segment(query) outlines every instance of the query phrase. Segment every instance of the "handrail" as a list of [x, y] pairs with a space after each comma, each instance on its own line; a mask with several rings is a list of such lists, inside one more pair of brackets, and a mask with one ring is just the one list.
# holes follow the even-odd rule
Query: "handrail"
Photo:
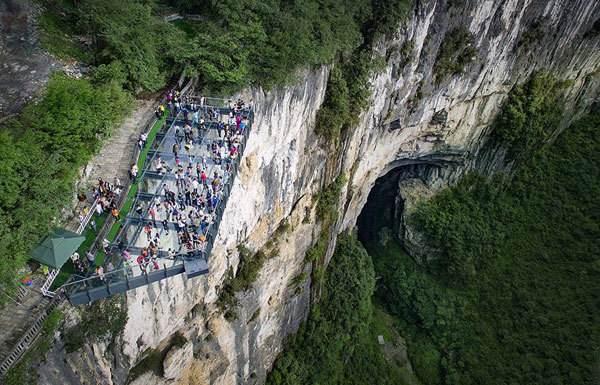
[[76, 232], [79, 234], [83, 233], [83, 232], [87, 226], [95, 212], [95, 209], [100, 199], [99, 195], [93, 202], [89, 211], [84, 218], [80, 223]]

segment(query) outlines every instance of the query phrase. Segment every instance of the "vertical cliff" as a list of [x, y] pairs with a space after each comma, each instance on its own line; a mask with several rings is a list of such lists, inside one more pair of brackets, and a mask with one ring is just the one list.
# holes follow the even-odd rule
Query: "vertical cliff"
[[[42, 382], [124, 384], [129, 370], [153, 350], [165, 353], [163, 376], [148, 371], [133, 381], [137, 384], [261, 384], [288, 335], [296, 330], [310, 308], [310, 267], [304, 253], [314, 243], [321, 229], [316, 213], [315, 194], [341, 172], [348, 177], [340, 198], [341, 210], [333, 234], [353, 226], [376, 179], [399, 166], [426, 165], [429, 187], [440, 186], [472, 167], [490, 170], [502, 165], [502, 149], [478, 156], [484, 162], [472, 162], [488, 136], [487, 128], [510, 89], [534, 71], [544, 69], [570, 82], [566, 108], [573, 114], [590, 104], [599, 88], [600, 46], [599, 22], [600, 3], [583, 0], [538, 2], [521, 0], [491, 1], [429, 1], [416, 1], [410, 16], [393, 35], [376, 44], [376, 53], [386, 60], [386, 67], [371, 79], [372, 96], [367, 110], [360, 114], [359, 124], [347, 133], [338, 149], [326, 145], [313, 131], [316, 113], [324, 99], [329, 67], [302, 72], [297, 84], [272, 91], [252, 90], [243, 95], [256, 109], [255, 123], [209, 264], [210, 275], [188, 281], [178, 276], [126, 294], [126, 305], [129, 321], [113, 344], [93, 344], [78, 352], [56, 358], [39, 367]], [[226, 319], [217, 304], [220, 288], [230, 267], [238, 268], [240, 243], [252, 250], [264, 249], [268, 257], [251, 289], [237, 295], [236, 319]], [[180, 346], [168, 342], [177, 331], [188, 341]], [[61, 351], [58, 341], [54, 353]], [[96, 367], [94, 371], [81, 368]]]

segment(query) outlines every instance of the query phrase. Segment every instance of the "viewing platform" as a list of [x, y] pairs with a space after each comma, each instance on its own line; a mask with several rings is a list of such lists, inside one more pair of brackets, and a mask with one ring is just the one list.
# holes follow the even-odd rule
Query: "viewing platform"
[[118, 229], [116, 236], [104, 245], [105, 258], [102, 269], [87, 277], [77, 276], [61, 288], [73, 305], [85, 304], [184, 273], [189, 279], [209, 272], [208, 261], [231, 190], [239, 169], [239, 165], [253, 121], [253, 110], [246, 106], [228, 107], [225, 100], [209, 98], [187, 97], [179, 110], [173, 112], [154, 138], [146, 157], [143, 168], [137, 175], [136, 183], [130, 187], [130, 195], [135, 188], [134, 201], [125, 203], [121, 210], [124, 214], [115, 225]]

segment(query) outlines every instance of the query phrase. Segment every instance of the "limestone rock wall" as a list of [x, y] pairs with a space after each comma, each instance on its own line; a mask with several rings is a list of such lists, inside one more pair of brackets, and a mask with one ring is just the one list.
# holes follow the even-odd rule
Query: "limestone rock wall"
[[[386, 68], [372, 78], [372, 100], [368, 109], [362, 113], [359, 124], [344, 140], [339, 154], [326, 149], [313, 132], [316, 113], [324, 98], [329, 68], [302, 72], [297, 84], [272, 91], [252, 90], [243, 95], [256, 109], [255, 122], [209, 264], [210, 275], [189, 280], [179, 276], [127, 293], [129, 321], [119, 341], [119, 366], [106, 357], [116, 357], [95, 346], [66, 361], [89, 360], [92, 351], [104, 367], [94, 383], [123, 384], [120, 366], [132, 367], [143, 358], [145, 350], [160, 348], [176, 332], [181, 332], [192, 345], [192, 354], [180, 355], [176, 364], [181, 376], [169, 372], [169, 379], [147, 372], [138, 382], [156, 384], [262, 384], [287, 335], [296, 330], [310, 309], [310, 282], [308, 278], [310, 269], [304, 262], [304, 253], [315, 240], [321, 228], [315, 217], [314, 193], [342, 172], [349, 178], [341, 197], [341, 210], [335, 233], [353, 227], [376, 179], [399, 165], [432, 164], [440, 170], [433, 174], [438, 186], [459, 176], [464, 170], [474, 166], [470, 161], [486, 137], [486, 129], [512, 85], [525, 80], [534, 70], [547, 69], [572, 82], [567, 108], [575, 112], [590, 104], [598, 90], [600, 55], [599, 21], [600, 3], [586, 0], [552, 0], [545, 2], [524, 0], [484, 1], [457, 1], [429, 0], [417, 1], [412, 13], [395, 35], [379, 43], [377, 50], [386, 60]], [[239, 260], [236, 245], [243, 243], [253, 250], [263, 248], [268, 241], [279, 251], [269, 257], [251, 289], [238, 296], [237, 320], [227, 321], [216, 306], [219, 288], [229, 267], [237, 268]], [[447, 32], [463, 26], [472, 34], [477, 54], [461, 73], [436, 82], [432, 71], [440, 47]], [[482, 168], [496, 168], [502, 154], [493, 154]], [[533, 34], [537, 40], [525, 45], [524, 38]], [[286, 219], [289, 230], [275, 231]], [[81, 383], [64, 376], [64, 384]], [[52, 367], [42, 367], [41, 372], [52, 372]]]

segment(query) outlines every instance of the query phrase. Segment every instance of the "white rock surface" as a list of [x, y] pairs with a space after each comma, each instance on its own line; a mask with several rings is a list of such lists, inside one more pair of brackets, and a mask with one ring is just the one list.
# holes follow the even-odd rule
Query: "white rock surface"
[[187, 342], [181, 347], [172, 347], [167, 353], [163, 363], [164, 372], [163, 377], [166, 379], [173, 380], [179, 378], [181, 375], [190, 364], [193, 358], [193, 345], [191, 342]]

